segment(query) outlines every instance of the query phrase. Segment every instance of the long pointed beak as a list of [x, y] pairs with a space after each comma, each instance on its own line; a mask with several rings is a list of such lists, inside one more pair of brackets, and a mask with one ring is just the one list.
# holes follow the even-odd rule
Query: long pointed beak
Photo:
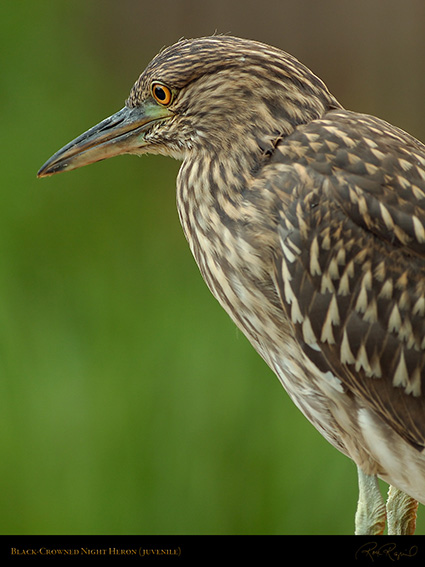
[[126, 153], [141, 153], [148, 144], [145, 140], [145, 134], [155, 122], [163, 120], [172, 116], [171, 112], [153, 102], [146, 102], [134, 108], [125, 107], [119, 111], [90, 129], [66, 145], [52, 156], [39, 170], [37, 176], [42, 177], [49, 176], [64, 171], [68, 171], [102, 160]]

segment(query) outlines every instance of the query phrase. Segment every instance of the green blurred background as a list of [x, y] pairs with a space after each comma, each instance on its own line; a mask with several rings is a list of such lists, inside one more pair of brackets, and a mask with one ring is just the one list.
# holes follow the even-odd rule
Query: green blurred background
[[[3, 5], [1, 21], [1, 91], [0, 328], [0, 533], [9, 534], [352, 534], [357, 494], [356, 467], [326, 443], [293, 406], [276, 379], [210, 295], [199, 274], [180, 229], [175, 208], [175, 179], [179, 164], [162, 157], [122, 157], [54, 178], [36, 180], [36, 171], [51, 154], [81, 132], [122, 107], [133, 81], [159, 49], [181, 38], [227, 32], [271, 43], [293, 53], [323, 78], [345, 107], [379, 115], [425, 140], [425, 4], [422, 0], [298, 1], [215, 0], [211, 2], [164, 0], [159, 3], [130, 0], [21, 1]], [[425, 533], [424, 513], [422, 509], [417, 532]]]

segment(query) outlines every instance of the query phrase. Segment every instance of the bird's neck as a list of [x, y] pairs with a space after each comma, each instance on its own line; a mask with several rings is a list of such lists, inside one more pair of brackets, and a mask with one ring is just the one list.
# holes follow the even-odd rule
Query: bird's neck
[[[198, 154], [194, 159], [186, 159], [183, 163], [177, 179], [177, 208], [184, 233], [201, 272], [212, 292], [221, 303], [226, 294], [229, 301], [229, 295], [220, 290], [216, 280], [224, 282], [233, 272], [232, 285], [238, 286], [236, 281], [242, 273], [256, 279], [263, 280], [270, 276], [271, 270], [267, 264], [272, 260], [267, 257], [267, 251], [273, 249], [272, 242], [266, 242], [266, 238], [276, 238], [276, 230], [263, 230], [264, 217], [273, 224], [275, 215], [274, 195], [270, 193], [268, 198], [263, 191], [256, 190], [255, 181], [261, 170], [260, 158], [254, 160], [244, 157], [244, 152], [239, 152], [238, 156], [223, 156], [212, 159], [210, 154], [203, 156]], [[247, 266], [256, 266], [258, 273], [248, 274]]]
[[[217, 143], [204, 149], [195, 148], [195, 151], [186, 153], [177, 180], [177, 205], [181, 223], [186, 237], [199, 265], [199, 251], [208, 247], [208, 243], [224, 237], [226, 231], [235, 231], [235, 227], [243, 222], [242, 213], [242, 204], [247, 202], [247, 195], [254, 191], [255, 181], [269, 161], [281, 137], [278, 129], [260, 131], [258, 127], [255, 133], [249, 132], [249, 127], [247, 127], [241, 140], [236, 141], [232, 139], [232, 133], [223, 134], [223, 144], [219, 148]], [[203, 247], [198, 240], [207, 239]]]
[[[246, 170], [243, 165], [235, 167], [233, 159], [217, 161], [197, 156], [197, 159], [184, 161], [177, 180], [177, 205], [182, 227], [201, 273], [211, 292], [264, 359], [273, 367], [275, 354], [263, 347], [260, 330], [265, 327], [279, 338], [277, 344], [288, 342], [289, 332], [287, 323], [282, 318], [280, 301], [272, 282], [273, 266], [272, 251], [276, 245], [277, 231], [273, 229], [275, 208], [272, 200], [261, 194], [255, 189], [255, 174], [241, 174]], [[260, 320], [257, 316], [258, 305], [263, 306]], [[266, 218], [269, 227], [263, 227]]]
[[228, 155], [197, 152], [196, 156], [189, 156], [183, 161], [177, 180], [177, 207], [183, 230], [192, 251], [202, 271], [202, 259], [200, 255], [216, 243], [219, 238], [225, 238], [225, 231], [235, 230], [235, 225], [240, 222], [240, 206], [243, 196], [251, 182], [252, 174], [258, 166], [258, 159], [254, 159], [252, 154], [239, 152], [236, 156]]

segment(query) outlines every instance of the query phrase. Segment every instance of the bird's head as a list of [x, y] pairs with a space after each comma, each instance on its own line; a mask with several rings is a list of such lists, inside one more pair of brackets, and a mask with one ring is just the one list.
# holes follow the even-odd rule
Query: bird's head
[[182, 40], [160, 52], [150, 63], [133, 86], [124, 108], [95, 126], [68, 144], [49, 159], [37, 173], [41, 177], [70, 170], [121, 154], [159, 153], [181, 159], [198, 152], [228, 155], [234, 150], [255, 155], [266, 151], [276, 138], [292, 131], [296, 125], [308, 122], [323, 115], [327, 110], [339, 106], [322, 81], [293, 57], [275, 48], [256, 42], [228, 36], [213, 36], [192, 40]]

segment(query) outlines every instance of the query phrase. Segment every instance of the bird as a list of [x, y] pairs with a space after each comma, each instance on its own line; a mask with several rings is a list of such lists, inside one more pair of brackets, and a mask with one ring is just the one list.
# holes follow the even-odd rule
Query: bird
[[[139, 76], [122, 108], [60, 149], [39, 170], [38, 177], [50, 176], [122, 154], [161, 154], [181, 161], [176, 183], [177, 209], [182, 228], [200, 272], [213, 295], [277, 377], [292, 401], [327, 441], [355, 463], [358, 475], [358, 498], [353, 520], [353, 533], [359, 535], [415, 535], [418, 504], [425, 504], [425, 148], [414, 136], [377, 117], [345, 109], [318, 76], [291, 54], [260, 41], [217, 34], [182, 40], [160, 50]], [[381, 495], [380, 479], [389, 485], [387, 496]]]

